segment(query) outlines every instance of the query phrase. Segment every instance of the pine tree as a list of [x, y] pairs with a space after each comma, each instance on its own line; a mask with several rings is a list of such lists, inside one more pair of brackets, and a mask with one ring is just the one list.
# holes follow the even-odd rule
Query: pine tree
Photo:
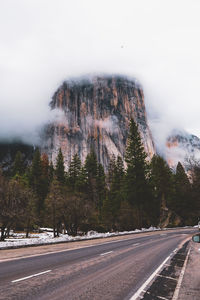
[[63, 219], [63, 201], [64, 201], [62, 185], [58, 181], [56, 178], [54, 178], [51, 184], [49, 193], [46, 198], [45, 203], [47, 219], [49, 219], [50, 224], [53, 228], [54, 237], [59, 236], [59, 232]]
[[0, 227], [1, 235], [0, 239], [2, 242], [5, 238], [5, 232], [7, 225], [9, 221], [10, 213], [11, 213], [9, 205], [7, 205], [11, 202], [7, 203], [8, 184], [8, 180], [3, 176], [4, 175], [0, 167]]
[[14, 162], [13, 171], [13, 175], [17, 175], [15, 174], [22, 175], [24, 172], [24, 163], [23, 165], [22, 155], [20, 151], [19, 150], [16, 154]]
[[146, 160], [147, 155], [146, 154], [143, 147], [137, 124], [131, 118], [130, 125], [130, 129], [127, 144], [125, 159], [127, 166], [125, 182], [125, 197], [130, 204], [138, 211], [138, 226], [144, 226], [145, 221], [143, 217], [143, 213], [145, 208], [146, 203], [149, 197], [149, 192], [147, 178], [147, 169], [148, 171]]
[[188, 217], [188, 209], [190, 208], [190, 204], [191, 198], [190, 200], [191, 189], [189, 180], [181, 163], [179, 162], [178, 162], [176, 170], [175, 179], [176, 196], [175, 207], [175, 212], [183, 218], [183, 223], [185, 222]]
[[88, 175], [88, 177], [96, 177], [97, 173], [97, 158], [95, 153], [93, 149], [92, 149], [89, 154], [88, 154], [86, 158], [85, 165]]
[[96, 155], [93, 149], [88, 155], [87, 155], [85, 163], [85, 168], [87, 176], [87, 189], [88, 197], [93, 204], [95, 204], [96, 208], [98, 207], [98, 203], [97, 188], [97, 171], [98, 165]]
[[53, 179], [54, 173], [54, 167], [52, 162], [51, 160], [49, 167], [49, 185], [50, 185]]
[[42, 193], [41, 195], [43, 199], [45, 199], [48, 193], [49, 189], [50, 178], [48, 177], [50, 176], [49, 172], [50, 170], [49, 165], [49, 161], [48, 157], [46, 153], [43, 153], [41, 157], [41, 183], [42, 187], [41, 191]]
[[86, 195], [87, 195], [88, 191], [88, 176], [85, 166], [82, 166], [80, 172], [78, 179], [77, 177], [76, 185], [76, 189], [77, 191], [82, 193]]
[[31, 169], [31, 178], [33, 186], [36, 185], [36, 189], [37, 187], [37, 183], [39, 179], [40, 178], [42, 173], [41, 164], [41, 159], [40, 152], [38, 148], [37, 147], [34, 153]]
[[[29, 183], [36, 195], [41, 199], [42, 189], [41, 177], [42, 175], [41, 158], [39, 149], [37, 147], [36, 150], [35, 150], [32, 163], [29, 176]], [[38, 207], [38, 211], [40, 211], [41, 207], [40, 203]]]
[[115, 217], [115, 223], [118, 221], [119, 211], [121, 204], [121, 203], [123, 200], [123, 189], [125, 172], [124, 171], [124, 165], [121, 157], [119, 156], [118, 155], [116, 162], [116, 167], [115, 165], [113, 180], [110, 191], [111, 194], [113, 199], [112, 204], [113, 202], [113, 214]]
[[190, 168], [192, 183], [192, 191], [191, 195], [189, 211], [190, 211], [190, 217], [189, 224], [194, 225], [199, 221], [200, 215], [200, 164], [198, 161], [194, 161], [193, 163], [192, 161]]
[[105, 200], [106, 194], [106, 189], [105, 174], [103, 166], [99, 163], [97, 167], [97, 188], [98, 204], [97, 202], [99, 216], [101, 219], [101, 214], [104, 198]]
[[105, 231], [109, 231], [113, 229], [113, 208], [111, 200], [109, 196], [108, 195], [104, 198], [103, 202], [102, 213], [102, 224]]
[[110, 188], [111, 184], [112, 184], [114, 172], [116, 168], [116, 159], [114, 154], [113, 154], [109, 162], [108, 170], [107, 179], [108, 188]]
[[59, 151], [56, 161], [55, 174], [57, 179], [60, 184], [64, 184], [65, 182], [65, 181], [64, 160], [62, 152], [60, 147]]
[[80, 185], [80, 178], [82, 165], [81, 167], [81, 161], [78, 155], [76, 154], [75, 154], [70, 164], [68, 174], [68, 180], [70, 185], [73, 191], [74, 190]]
[[169, 208], [173, 209], [174, 197], [174, 176], [171, 170], [166, 162], [162, 157], [155, 155], [154, 155], [152, 159], [150, 167], [151, 171], [151, 176], [150, 180], [154, 198], [153, 199], [152, 206], [152, 210], [154, 213], [154, 217], [157, 221], [157, 223], [162, 222], [163, 214], [164, 213], [165, 213], [167, 208]]
[[119, 178], [120, 183], [122, 179], [123, 179], [124, 175], [124, 164], [122, 159], [119, 155], [117, 158], [116, 165], [117, 171]]
[[126, 201], [122, 201], [121, 204], [119, 214], [119, 229], [120, 231], [131, 230], [134, 228], [136, 228], [138, 225], [136, 221], [137, 217], [134, 214], [135, 211], [134, 210], [132, 206]]
[[44, 194], [43, 184], [42, 175], [42, 170], [41, 157], [40, 152], [38, 148], [37, 147], [34, 153], [31, 167], [28, 175], [29, 177], [29, 185], [32, 189], [36, 197], [36, 212], [38, 220], [38, 224], [42, 225], [43, 220], [44, 206], [44, 199], [45, 201]]
[[[124, 168], [122, 159], [118, 155], [117, 160], [112, 159], [112, 168], [110, 168], [110, 175], [109, 173], [110, 180], [109, 189], [107, 193], [106, 205], [104, 205], [104, 221], [108, 222], [108, 220], [105, 220], [105, 215], [107, 219], [111, 218], [110, 219], [109, 221], [111, 228], [108, 229], [118, 230], [120, 226], [119, 223], [119, 215], [122, 199], [123, 201], [123, 195], [122, 190], [124, 182]], [[108, 213], [105, 209], [109, 209]], [[112, 174], [111, 172], [112, 169]]]

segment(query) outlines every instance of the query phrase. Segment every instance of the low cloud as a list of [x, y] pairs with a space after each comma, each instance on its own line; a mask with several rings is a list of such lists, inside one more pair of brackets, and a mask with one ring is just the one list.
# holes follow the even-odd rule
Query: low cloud
[[110, 116], [106, 118], [102, 119], [102, 118], [99, 119], [95, 119], [91, 116], [89, 114], [86, 118], [87, 124], [89, 124], [91, 128], [92, 127], [97, 126], [101, 128], [106, 130], [108, 133], [113, 134], [113, 133], [118, 131], [119, 122], [117, 117], [115, 116]]
[[[73, 1], [33, 0], [3, 0], [1, 3], [0, 18], [1, 49], [0, 68], [0, 139], [10, 139], [18, 137], [29, 143], [37, 143], [39, 129], [53, 117], [48, 105], [55, 91], [62, 82], [70, 77], [91, 73], [112, 73], [125, 74], [137, 78], [144, 88], [145, 98], [149, 122], [158, 147], [162, 153], [165, 138], [173, 127], [184, 128], [200, 136], [200, 120], [199, 116], [200, 102], [198, 98], [200, 94], [199, 80], [200, 76], [200, 43], [198, 37], [200, 33], [200, 21], [199, 16], [200, 2], [188, 0], [167, 1], [153, 0], [102, 1], [82, 0]], [[109, 121], [105, 126], [110, 127]]]

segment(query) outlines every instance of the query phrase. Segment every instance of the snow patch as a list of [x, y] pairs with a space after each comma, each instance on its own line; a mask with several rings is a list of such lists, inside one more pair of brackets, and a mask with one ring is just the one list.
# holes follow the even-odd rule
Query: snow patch
[[147, 229], [143, 228], [141, 230], [137, 229], [133, 230], [134, 231], [113, 232], [99, 233], [93, 230], [89, 231], [86, 235], [82, 236], [78, 236], [74, 237], [67, 234], [62, 234], [61, 233], [59, 237], [53, 237], [53, 232], [52, 228], [39, 228], [44, 231], [46, 232], [40, 233], [31, 233], [29, 238], [26, 238], [26, 234], [24, 233], [12, 233], [12, 237], [5, 239], [5, 241], [0, 242], [0, 249], [11, 247], [27, 246], [45, 244], [52, 244], [60, 242], [65, 242], [76, 241], [92, 239], [99, 238], [103, 238], [113, 236], [118, 236], [122, 235], [138, 233], [138, 232], [153, 231], [160, 230], [160, 228], [152, 227], [151, 227]]

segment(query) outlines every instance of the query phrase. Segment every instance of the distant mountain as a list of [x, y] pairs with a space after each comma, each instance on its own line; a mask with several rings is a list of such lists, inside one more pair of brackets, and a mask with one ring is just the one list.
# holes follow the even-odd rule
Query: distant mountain
[[180, 161], [184, 166], [187, 171], [188, 168], [188, 164], [189, 160], [193, 159], [198, 160], [200, 159], [200, 140], [197, 136], [190, 134], [183, 130], [174, 130], [167, 139], [166, 144], [166, 154], [165, 156], [168, 163], [170, 167], [175, 168], [178, 162]]

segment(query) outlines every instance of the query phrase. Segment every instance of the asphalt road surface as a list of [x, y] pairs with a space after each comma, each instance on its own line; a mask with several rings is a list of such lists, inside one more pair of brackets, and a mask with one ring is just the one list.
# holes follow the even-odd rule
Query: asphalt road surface
[[[179, 229], [171, 231], [159, 231], [151, 233], [144, 233], [136, 235], [128, 235], [115, 240], [105, 239], [98, 244], [97, 240], [81, 248], [71, 250], [69, 247], [65, 250], [63, 245], [60, 246], [62, 250], [58, 249], [52, 253], [44, 253], [27, 257], [8, 260], [0, 260], [0, 299], [52, 299], [85, 299], [99, 299], [103, 300], [112, 299], [130, 299], [150, 276], [175, 249], [189, 237], [194, 233], [194, 229]], [[13, 249], [8, 251], [17, 251]]]

